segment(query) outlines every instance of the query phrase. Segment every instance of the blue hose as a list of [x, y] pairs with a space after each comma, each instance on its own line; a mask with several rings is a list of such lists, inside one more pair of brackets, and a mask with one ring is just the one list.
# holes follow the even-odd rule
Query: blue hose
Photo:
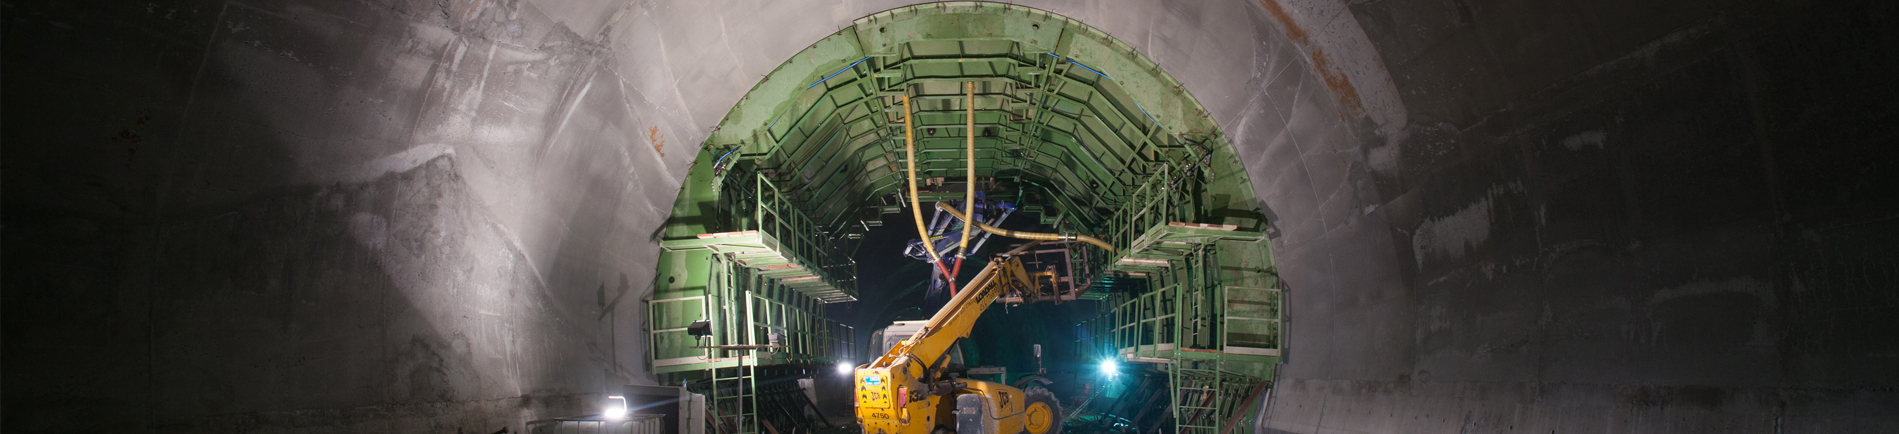
[[714, 168], [715, 174], [720, 171], [719, 169], [724, 159], [733, 153], [737, 151], [740, 147], [734, 147], [733, 149], [720, 156], [715, 162]]

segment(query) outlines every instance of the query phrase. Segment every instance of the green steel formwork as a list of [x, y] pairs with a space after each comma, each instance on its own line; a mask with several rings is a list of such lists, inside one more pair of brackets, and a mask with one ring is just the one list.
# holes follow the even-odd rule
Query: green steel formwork
[[[1200, 172], [1177, 166], [1165, 167], [1135, 190], [1130, 199], [1108, 221], [1104, 238], [1120, 250], [1114, 255], [1096, 258], [1087, 268], [1100, 271], [1095, 284], [1130, 287], [1130, 291], [1102, 292], [1113, 307], [1106, 315], [1078, 324], [1078, 353], [1153, 365], [1169, 374], [1174, 421], [1177, 433], [1216, 434], [1235, 427], [1234, 417], [1268, 385], [1280, 357], [1283, 340], [1280, 293], [1267, 242], [1262, 232], [1239, 230], [1244, 221], [1222, 220], [1202, 202], [1228, 187]], [[1112, 282], [1117, 279], [1139, 279], [1153, 290]], [[1189, 223], [1197, 221], [1217, 221], [1221, 223]]]
[[[660, 293], [648, 303], [654, 372], [659, 374], [694, 373], [715, 368], [826, 363], [854, 358], [854, 330], [821, 315], [821, 303], [772, 278], [751, 270], [726, 256], [705, 251], [687, 251], [662, 255], [662, 264], [674, 261], [704, 264], [704, 286]], [[712, 336], [697, 338], [689, 335], [687, 328], [693, 321], [709, 321]]]
[[[998, 3], [948, 2], [899, 8], [866, 17], [808, 47], [767, 75], [721, 122], [707, 142], [710, 148], [739, 150], [738, 156], [762, 168], [779, 169], [771, 179], [782, 182], [823, 230], [837, 233], [877, 224], [878, 214], [901, 211], [896, 202], [884, 201], [905, 182], [899, 94], [912, 96], [917, 134], [919, 178], [962, 178], [965, 167], [964, 140], [975, 134], [977, 178], [1014, 187], [1020, 202], [1040, 206], [1043, 222], [1078, 228], [1094, 227], [1107, 217], [1095, 211], [1114, 207], [1159, 164], [1199, 161], [1223, 167], [1222, 173], [1241, 174], [1237, 161], [1207, 161], [1207, 155], [1231, 152], [1203, 108], [1174, 79], [1124, 43], [1079, 22], [1036, 9]], [[976, 82], [976, 131], [964, 131], [964, 82]], [[922, 200], [961, 199], [960, 190], [921, 193]]]
[[[702, 249], [672, 252], [662, 255], [662, 265], [671, 262], [703, 264], [704, 272], [690, 272], [687, 276], [706, 276], [689, 282], [701, 286], [660, 293], [648, 304], [654, 371], [666, 384], [698, 385], [695, 391], [707, 395], [711, 432], [722, 434], [754, 434], [766, 431], [759, 426], [761, 407], [758, 392], [760, 371], [771, 367], [825, 365], [855, 358], [853, 329], [821, 316], [822, 303], [725, 255]], [[710, 336], [699, 338], [688, 335], [687, 326], [701, 319], [711, 324]], [[688, 282], [676, 276], [662, 276], [662, 283], [670, 277], [673, 284]]]
[[[1100, 300], [1114, 308], [1093, 326], [1105, 332], [1090, 354], [1164, 363], [1189, 389], [1175, 391], [1179, 414], [1192, 418], [1182, 431], [1210, 425], [1194, 421], [1231, 413], [1226, 391], [1240, 380], [1269, 378], [1279, 344], [1276, 283], [1262, 232], [1266, 221], [1238, 157], [1220, 129], [1185, 87], [1132, 47], [1082, 23], [1041, 10], [999, 3], [943, 2], [897, 8], [862, 18], [800, 51], [767, 75], [711, 130], [661, 234], [662, 255], [652, 316], [655, 368], [672, 378], [743, 384], [770, 367], [836, 357], [839, 345], [734, 350], [732, 346], [771, 346], [768, 336], [817, 336], [820, 343], [848, 333], [814, 315], [820, 303], [855, 299], [855, 265], [848, 260], [864, 232], [907, 205], [903, 120], [914, 122], [919, 201], [961, 200], [964, 184], [975, 183], [994, 199], [1012, 201], [1058, 231], [1094, 234], [1118, 246], [1117, 254], [1069, 243], [1065, 276], [1077, 298]], [[1131, 324], [1148, 324], [1150, 336], [1164, 336], [1173, 347], [1122, 341]], [[694, 320], [712, 321], [714, 335], [699, 341], [686, 336], [684, 326]], [[714, 402], [755, 402], [757, 397], [734, 394]], [[756, 409], [745, 404], [728, 415], [742, 420]], [[1195, 387], [1210, 395], [1215, 402], [1193, 403]], [[964, 83], [975, 83], [973, 107], [966, 98]], [[973, 136], [976, 148], [971, 162], [964, 147]], [[910, 96], [912, 108], [903, 112], [900, 96]], [[970, 109], [976, 128], [964, 127]], [[963, 178], [973, 164], [977, 179]]]
[[1177, 433], [1212, 434], [1230, 429], [1240, 409], [1256, 399], [1261, 388], [1267, 387], [1282, 353], [1281, 294], [1269, 269], [1233, 266], [1243, 260], [1230, 257], [1263, 254], [1264, 242], [1228, 242], [1205, 245], [1171, 267], [1153, 271], [1147, 278], [1165, 286], [1137, 294], [1118, 294], [1110, 300], [1115, 307], [1106, 315], [1080, 324], [1083, 340], [1076, 342], [1081, 352], [1129, 362], [1151, 364], [1170, 375]]
[[777, 186], [760, 173], [748, 176], [752, 182], [724, 182], [718, 200], [701, 202], [702, 206], [713, 206], [719, 211], [701, 220], [710, 220], [726, 231], [696, 233], [689, 237], [669, 237], [659, 243], [667, 253], [704, 249], [728, 257], [753, 270], [761, 277], [771, 278], [808, 296], [829, 303], [855, 300], [855, 262], [838, 245], [825, 237], [804, 213], [791, 204]]
[[[649, 302], [649, 330], [652, 334], [651, 358], [658, 374], [741, 366], [741, 361], [758, 365], [816, 362], [849, 358], [850, 329], [819, 315], [821, 303], [855, 300], [855, 265], [833, 240], [824, 238], [796, 207], [786, 201], [775, 185], [759, 173], [725, 170], [711, 148], [700, 153], [664, 230], [653, 298]], [[689, 337], [686, 326], [699, 320], [709, 321], [714, 335], [704, 338]], [[733, 351], [736, 346], [767, 347]]]
[[770, 233], [753, 230], [748, 231], [707, 234], [702, 238], [661, 241], [661, 248], [670, 251], [682, 251], [702, 249], [733, 259], [740, 265], [751, 269], [760, 277], [770, 278], [805, 295], [827, 303], [855, 300], [854, 291], [846, 292], [846, 287], [821, 269], [804, 264], [787, 248], [785, 243]]
[[[823, 303], [855, 300], [855, 266], [835, 237], [826, 237], [761, 174], [721, 167], [711, 149], [705, 149], [692, 169], [669, 221], [663, 229], [655, 293], [647, 302], [653, 371], [667, 384], [699, 384], [708, 399], [709, 424], [717, 434], [753, 434], [759, 432], [758, 372], [777, 366], [825, 365], [854, 357], [854, 330], [821, 315]], [[710, 336], [693, 337], [688, 329], [696, 320], [708, 322]]]
[[[1137, 295], [1116, 296], [1120, 302], [1109, 313], [1077, 324], [1076, 352], [1094, 360], [1111, 359], [1152, 365], [1168, 374], [1177, 433], [1251, 432], [1245, 421], [1247, 406], [1258, 402], [1280, 358], [1280, 292], [1267, 288], [1230, 286], [1197, 291], [1172, 285]], [[1199, 308], [1195, 300], [1213, 293], [1220, 302], [1199, 305], [1216, 309]]]

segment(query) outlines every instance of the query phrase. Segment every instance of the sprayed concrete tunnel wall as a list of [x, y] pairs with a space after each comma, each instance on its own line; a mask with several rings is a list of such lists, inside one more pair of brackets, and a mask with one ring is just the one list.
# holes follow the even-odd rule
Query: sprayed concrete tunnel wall
[[[491, 432], [537, 418], [593, 413], [611, 385], [652, 382], [640, 326], [657, 250], [655, 235], [707, 130], [763, 75], [806, 46], [866, 15], [905, 4], [897, 1], [837, 4], [590, 1], [187, 1], [150, 3], [44, 2], [5, 4], [5, 258], [5, 423], [7, 431], [312, 432]], [[1264, 65], [1262, 42], [1275, 32], [1249, 3], [1107, 5], [1083, 1], [1034, 4], [1087, 22], [1132, 43], [1189, 86], [1208, 108], [1234, 122], [1252, 104], [1268, 67], [1287, 78], [1304, 73], [1291, 57]]]
[[1351, 125], [1357, 142], [1294, 142], [1301, 158], [1261, 158], [1268, 173], [1307, 172], [1311, 178], [1261, 190], [1282, 218], [1275, 249], [1289, 293], [1289, 361], [1274, 390], [1266, 427], [1289, 432], [1884, 432], [1899, 429], [1899, 373], [1891, 368], [1899, 348], [1893, 242], [1899, 240], [1899, 196], [1881, 185], [1899, 169], [1894, 160], [1895, 84], [1885, 75], [1899, 64], [1899, 40], [1885, 23], [1899, 16], [1891, 2], [1526, 2], [1392, 0], [1353, 3], [1340, 12], [1363, 28], [1404, 100], [1407, 125], [1394, 133], [1372, 121]]
[[[590, 413], [610, 385], [649, 382], [640, 317], [657, 250], [654, 236], [706, 131], [773, 66], [855, 19], [905, 2], [366, 1], [13, 2], [4, 7], [4, 422], [6, 431], [303, 432], [486, 432], [541, 417]], [[1899, 410], [1893, 256], [1899, 201], [1888, 187], [1895, 161], [1875, 149], [1894, 143], [1892, 89], [1894, 5], [1869, 3], [1487, 1], [1465, 0], [1268, 0], [1169, 2], [1024, 2], [1092, 25], [1136, 48], [1182, 82], [1232, 138], [1271, 217], [1274, 248], [1289, 295], [1287, 359], [1261, 427], [1281, 431], [1891, 431]]]

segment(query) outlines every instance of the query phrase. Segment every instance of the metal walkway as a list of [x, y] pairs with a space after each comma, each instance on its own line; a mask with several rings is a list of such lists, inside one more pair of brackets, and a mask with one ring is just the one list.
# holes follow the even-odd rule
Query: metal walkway
[[1166, 373], [1173, 428], [1180, 434], [1226, 434], [1242, 423], [1235, 416], [1267, 390], [1283, 352], [1282, 296], [1264, 232], [1238, 230], [1236, 225], [1189, 223], [1210, 216], [1196, 215], [1188, 204], [1195, 200], [1193, 178], [1179, 170], [1165, 171], [1136, 190], [1135, 199], [1122, 207], [1110, 224], [1111, 241], [1124, 249], [1115, 258], [1104, 258], [1091, 265], [1102, 274], [1094, 278], [1095, 284], [1114, 288], [1096, 292], [1112, 308], [1100, 317], [1078, 324], [1078, 353], [1143, 365]]

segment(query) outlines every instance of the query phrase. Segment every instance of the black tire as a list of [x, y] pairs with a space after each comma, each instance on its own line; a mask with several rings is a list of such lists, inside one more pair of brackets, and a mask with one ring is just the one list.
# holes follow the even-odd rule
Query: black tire
[[[1024, 434], [1061, 434], [1063, 427], [1063, 415], [1061, 406], [1053, 393], [1042, 387], [1032, 386], [1024, 389], [1025, 398], [1024, 423]], [[1042, 416], [1047, 418], [1045, 424], [1039, 423], [1043, 421]], [[1037, 414], [1045, 410], [1047, 415]], [[1046, 425], [1040, 427], [1036, 425]]]
[[1025, 390], [1032, 386], [1046, 387], [1054, 382], [1040, 375], [1029, 375], [1020, 378], [1014, 382], [1011, 386], [1020, 389]]

